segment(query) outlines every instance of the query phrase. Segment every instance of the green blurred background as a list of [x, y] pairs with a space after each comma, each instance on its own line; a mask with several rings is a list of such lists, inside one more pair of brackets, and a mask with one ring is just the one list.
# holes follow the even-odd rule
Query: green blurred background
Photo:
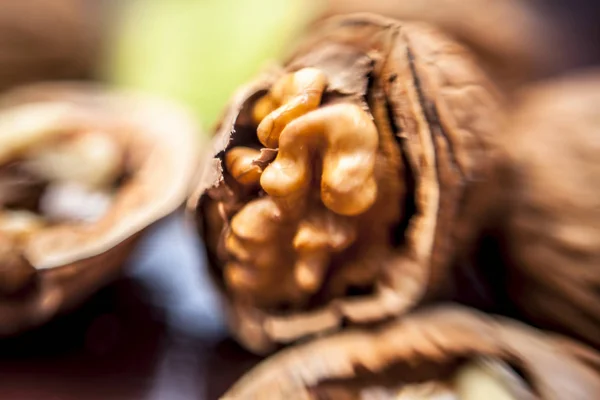
[[286, 47], [320, 10], [321, 2], [305, 0], [137, 0], [121, 3], [112, 23], [103, 72], [106, 79], [122, 87], [131, 87], [159, 94], [185, 103], [194, 111], [205, 130], [210, 129], [218, 118], [229, 97], [236, 88], [248, 80], [269, 62], [276, 60], [284, 54]]

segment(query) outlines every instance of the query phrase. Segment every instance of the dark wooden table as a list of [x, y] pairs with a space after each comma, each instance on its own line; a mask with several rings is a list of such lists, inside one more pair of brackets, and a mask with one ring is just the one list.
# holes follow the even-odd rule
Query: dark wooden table
[[170, 218], [158, 224], [142, 242], [130, 261], [125, 277], [96, 294], [78, 310], [39, 329], [21, 336], [0, 341], [0, 399], [14, 400], [137, 399], [143, 400], [216, 399], [246, 370], [257, 362], [258, 358], [247, 353], [228, 338], [220, 314], [218, 300], [202, 268], [205, 261], [201, 246], [190, 230], [177, 218]]

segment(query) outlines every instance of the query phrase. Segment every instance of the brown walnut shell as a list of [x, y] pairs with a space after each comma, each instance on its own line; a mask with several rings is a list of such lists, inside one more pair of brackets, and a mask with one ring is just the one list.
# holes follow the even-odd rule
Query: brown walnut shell
[[418, 21], [430, 23], [469, 47], [478, 57], [480, 61], [494, 76], [496, 83], [506, 87], [517, 87], [525, 82], [557, 74], [577, 65], [585, 58], [588, 45], [581, 42], [561, 20], [551, 13], [551, 7], [543, 2], [523, 0], [505, 0], [500, 2], [492, 0], [373, 0], [368, 2], [359, 0], [327, 0], [325, 15], [335, 15], [360, 12], [369, 12], [406, 21]]
[[110, 205], [104, 213], [92, 222], [60, 220], [34, 229], [25, 236], [5, 229], [0, 220], [0, 335], [13, 334], [44, 323], [56, 315], [74, 307], [95, 291], [117, 276], [133, 246], [144, 230], [155, 222], [180, 208], [189, 194], [198, 161], [197, 144], [198, 132], [193, 118], [174, 104], [142, 95], [110, 90], [101, 86], [72, 83], [45, 83], [19, 88], [0, 97], [0, 187], [7, 182], [9, 190], [2, 189], [0, 193], [0, 213], [12, 201], [11, 207], [25, 207], [20, 201], [28, 196], [28, 183], [11, 187], [11, 165], [31, 149], [43, 149], [54, 141], [80, 137], [88, 132], [101, 132], [114, 143], [123, 157], [120, 182], [115, 188]]
[[[264, 361], [244, 376], [224, 395], [223, 399], [366, 399], [370, 398], [387, 399], [491, 399], [501, 398], [558, 400], [563, 399], [596, 399], [600, 394], [600, 380], [597, 375], [600, 359], [597, 353], [566, 338], [546, 333], [509, 319], [494, 316], [454, 305], [439, 305], [407, 315], [397, 321], [369, 330], [350, 330], [284, 350]], [[507, 388], [505, 397], [496, 397], [490, 388], [476, 396], [464, 396], [470, 385], [477, 385], [475, 380], [459, 382], [452, 376], [464, 363], [482, 356], [490, 359], [501, 360], [509, 366], [508, 375], [497, 372], [491, 376]], [[409, 390], [416, 384], [422, 385], [417, 394]], [[520, 378], [512, 379], [510, 369], [518, 371]]]
[[600, 73], [598, 69], [578, 72], [562, 78], [533, 85], [523, 90], [513, 112], [503, 146], [505, 157], [499, 167], [509, 185], [495, 191], [502, 200], [504, 218], [500, 228], [505, 238], [505, 273], [507, 297], [516, 304], [523, 318], [539, 326], [558, 331], [586, 342], [596, 349], [600, 348], [600, 227], [600, 140], [600, 119], [598, 113], [600, 94]]
[[[466, 211], [464, 197], [473, 183], [486, 178], [503, 118], [503, 98], [468, 50], [428, 24], [402, 22], [367, 14], [357, 14], [325, 20], [300, 43], [282, 69], [275, 69], [242, 89], [235, 95], [216, 133], [212, 151], [195, 194], [189, 201], [189, 207], [197, 214], [199, 230], [206, 242], [213, 272], [228, 301], [233, 332], [245, 346], [256, 352], [271, 351], [275, 344], [291, 342], [303, 337], [338, 329], [344, 321], [361, 324], [378, 321], [401, 314], [423, 300], [428, 292], [436, 293], [443, 284], [445, 273], [454, 259], [458, 243], [454, 227]], [[343, 221], [358, 227], [354, 244], [336, 249], [316, 289], [307, 294], [301, 290], [290, 262], [284, 260], [293, 252], [286, 252], [288, 230], [259, 246], [261, 252], [284, 249], [275, 259], [282, 261], [275, 269], [247, 268], [236, 276], [258, 277], [267, 283], [254, 289], [236, 290], [227, 274], [231, 259], [225, 239], [232, 229], [247, 232], [249, 240], [267, 235], [267, 225], [253, 231], [236, 225], [235, 215], [254, 199], [270, 199], [261, 192], [249, 192], [236, 183], [224, 160], [228, 151], [237, 146], [248, 146], [262, 151], [253, 165], [266, 165], [265, 171], [277, 161], [283, 150], [259, 144], [253, 117], [260, 99], [289, 74], [319, 70], [327, 81], [320, 104], [322, 110], [340, 110], [347, 104], [358, 115], [366, 115], [376, 125], [379, 144], [375, 158], [374, 176], [378, 192], [374, 205], [361, 215], [344, 217]], [[270, 217], [276, 233], [289, 214], [275, 214]], [[297, 126], [327, 113], [320, 111], [297, 119]], [[275, 151], [275, 162], [267, 153]], [[352, 184], [353, 174], [344, 177]], [[330, 222], [339, 227], [341, 222]]]

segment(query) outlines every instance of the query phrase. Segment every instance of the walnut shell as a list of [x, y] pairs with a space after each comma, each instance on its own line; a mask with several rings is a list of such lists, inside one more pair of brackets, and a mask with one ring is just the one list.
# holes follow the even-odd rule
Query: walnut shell
[[[503, 118], [503, 97], [468, 50], [428, 24], [406, 23], [367, 14], [357, 14], [325, 20], [299, 44], [282, 69], [274, 69], [239, 91], [234, 97], [215, 135], [213, 147], [198, 188], [188, 203], [197, 216], [199, 229], [207, 244], [208, 254], [216, 279], [228, 300], [233, 331], [245, 346], [256, 352], [272, 350], [274, 344], [292, 342], [302, 337], [337, 329], [344, 322], [367, 323], [399, 315], [421, 301], [427, 292], [436, 292], [444, 279], [444, 272], [454, 260], [457, 243], [452, 228], [466, 211], [461, 200], [472, 184], [486, 176]], [[277, 181], [265, 186], [265, 175], [282, 164], [287, 151], [302, 151], [302, 145], [279, 143], [279, 149], [258, 142], [256, 115], [261, 115], [258, 133], [265, 132], [265, 121], [275, 117], [272, 129], [282, 128], [280, 122], [311, 102], [320, 78], [309, 84], [302, 80], [311, 75], [326, 79], [318, 110], [289, 122], [288, 135], [302, 135], [302, 126], [320, 126], [303, 137], [332, 131], [347, 123], [365, 123], [352, 138], [338, 143], [354, 143], [367, 162], [337, 183], [359, 188], [339, 198], [367, 193], [357, 177], [370, 174], [378, 187], [371, 206], [361, 213], [345, 214], [326, 202], [333, 189], [325, 187], [328, 164], [324, 163], [321, 184], [321, 203], [318, 192], [307, 197], [308, 206], [293, 202], [298, 199], [278, 197]], [[237, 183], [231, 168], [253, 164], [265, 170], [261, 178], [262, 191]], [[321, 270], [308, 276], [297, 273], [301, 242], [326, 246], [329, 252], [313, 253], [307, 268], [319, 263]], [[289, 111], [273, 111], [270, 117], [262, 115], [281, 90], [306, 90], [294, 99], [283, 98], [291, 104]], [[256, 158], [249, 163], [226, 164], [228, 151], [237, 146], [254, 147]], [[320, 234], [299, 235], [305, 223], [331, 237], [332, 232], [345, 232], [342, 242], [314, 244]], [[377, 152], [366, 155], [368, 121], [376, 126]], [[254, 227], [242, 223], [270, 210], [269, 198], [285, 211], [268, 214]], [[339, 149], [332, 138], [318, 137], [334, 150], [321, 156], [329, 162]], [[315, 228], [311, 215], [330, 215], [316, 218], [325, 227]], [[255, 243], [252, 251], [243, 248], [249, 242]], [[326, 150], [311, 142], [307, 148]], [[359, 159], [356, 152], [344, 160]], [[274, 157], [265, 157], [268, 151], [278, 154]], [[254, 266], [239, 265], [243, 259]]]
[[[401, 319], [371, 330], [350, 330], [284, 350], [264, 361], [239, 380], [222, 398], [233, 399], [364, 399], [371, 393], [376, 393], [382, 399], [426, 398], [466, 398], [464, 391], [476, 381], [462, 382], [467, 388], [459, 386], [452, 376], [467, 361], [483, 356], [503, 361], [516, 370], [525, 382], [519, 382], [503, 374], [495, 374], [494, 379], [508, 388], [509, 398], [557, 400], [562, 399], [596, 399], [600, 393], [600, 380], [597, 375], [600, 359], [597, 353], [565, 338], [540, 331], [512, 320], [481, 313], [474, 310], [453, 305], [440, 305], [405, 316]], [[431, 386], [446, 383], [449, 387], [437, 397], [433, 390], [423, 390], [420, 397], [402, 396], [416, 383], [423, 382]], [[473, 398], [495, 398], [488, 390], [483, 397]]]
[[596, 348], [600, 348], [600, 189], [600, 165], [598, 161], [600, 153], [600, 119], [597, 111], [600, 98], [600, 71], [596, 69], [574, 73], [568, 76], [530, 86], [522, 91], [515, 106], [503, 145], [505, 156], [499, 167], [508, 183], [502, 190], [496, 190], [504, 205], [503, 222], [498, 225], [505, 239], [506, 290], [508, 299], [516, 304], [523, 318], [539, 326], [558, 331], [586, 342]]
[[[198, 162], [197, 145], [197, 128], [192, 117], [178, 107], [167, 102], [136, 94], [109, 90], [101, 86], [82, 84], [53, 83], [34, 85], [17, 89], [0, 97], [0, 182], [13, 184], [11, 192], [4, 191], [0, 197], [0, 275], [2, 294], [0, 298], [0, 335], [12, 334], [43, 323], [59, 313], [69, 310], [117, 275], [136, 241], [147, 227], [179, 208], [190, 193], [190, 185]], [[26, 176], [41, 176], [70, 156], [64, 149], [77, 149], [81, 144], [78, 140], [91, 132], [104, 134], [105, 141], [87, 143], [86, 161], [79, 166], [77, 172], [86, 171], [85, 163], [100, 166], [93, 156], [114, 154], [102, 147], [108, 141], [114, 145], [120, 157], [113, 184], [109, 189], [111, 200], [108, 207], [92, 221], [83, 220], [49, 220], [41, 216], [39, 208], [30, 208], [38, 216], [36, 225], [25, 219], [13, 219], [14, 208], [19, 214], [27, 206], [23, 200], [31, 197], [32, 180], [14, 181], [15, 175], [10, 166], [29, 166], [30, 156], [34, 159], [49, 148], [59, 148], [62, 152], [44, 165], [46, 169]], [[68, 191], [63, 200], [72, 205], [76, 194]], [[46, 185], [53, 185], [55, 175], [45, 175]], [[69, 180], [74, 176], [87, 176], [67, 171]], [[88, 202], [79, 206], [85, 209], [92, 203]], [[71, 143], [78, 146], [59, 147]]]
[[359, 0], [327, 0], [325, 15], [334, 15], [361, 12], [369, 12], [405, 21], [417, 21], [426, 22], [436, 26], [450, 36], [467, 45], [477, 56], [482, 65], [493, 75], [496, 83], [504, 87], [517, 88], [525, 82], [559, 74], [579, 64], [590, 50], [561, 20], [551, 13], [552, 7], [544, 3], [520, 0], [505, 0], [500, 2], [492, 0], [404, 0], [400, 2], [393, 0], [375, 0], [366, 2]]

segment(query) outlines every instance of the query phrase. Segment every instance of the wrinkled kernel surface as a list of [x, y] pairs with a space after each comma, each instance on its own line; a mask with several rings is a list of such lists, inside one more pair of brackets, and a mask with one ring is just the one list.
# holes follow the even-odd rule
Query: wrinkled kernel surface
[[[241, 146], [229, 149], [225, 155], [226, 172], [241, 187], [258, 186], [264, 193], [242, 206], [231, 215], [223, 215], [230, 221], [222, 231], [220, 248], [224, 249], [226, 260], [224, 274], [226, 284], [237, 298], [249, 304], [271, 307], [287, 302], [301, 307], [312, 296], [321, 291], [330, 269], [335, 266], [337, 279], [332, 291], [343, 295], [348, 285], [374, 281], [380, 261], [372, 257], [384, 258], [388, 256], [389, 228], [399, 217], [398, 207], [386, 207], [383, 203], [399, 204], [400, 188], [397, 167], [389, 163], [388, 159], [398, 159], [397, 154], [388, 154], [380, 149], [390, 143], [380, 143], [380, 135], [371, 115], [358, 105], [351, 103], [320, 104], [327, 84], [324, 74], [315, 68], [307, 68], [286, 75], [276, 82], [268, 93], [255, 103], [253, 111], [259, 141], [265, 146], [277, 150], [276, 157], [263, 168], [256, 161], [260, 156], [260, 150]], [[218, 208], [225, 209], [227, 205], [221, 198]], [[380, 189], [379, 184], [387, 185], [387, 178], [394, 184]]]
[[240, 146], [232, 149], [225, 154], [225, 163], [228, 171], [236, 181], [244, 185], [251, 186], [257, 185], [259, 183], [262, 170], [255, 162], [260, 156], [260, 151], [255, 149]]

